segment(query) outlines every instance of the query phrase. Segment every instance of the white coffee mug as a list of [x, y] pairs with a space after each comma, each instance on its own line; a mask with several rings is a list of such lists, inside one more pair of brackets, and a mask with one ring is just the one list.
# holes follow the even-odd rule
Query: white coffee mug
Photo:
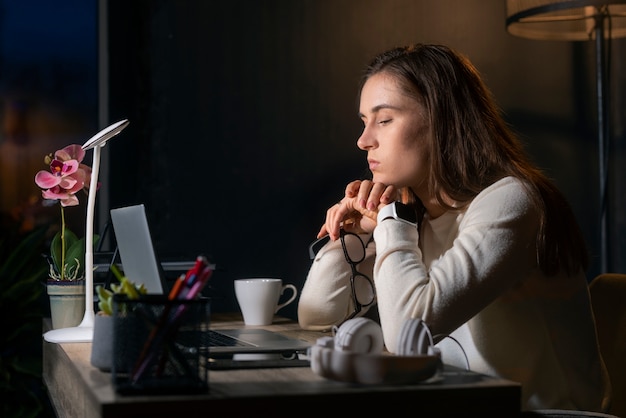
[[[234, 287], [236, 298], [242, 313], [245, 325], [267, 325], [271, 324], [275, 313], [295, 300], [298, 293], [297, 288], [292, 284], [284, 284], [281, 278], [248, 278], [234, 280]], [[288, 289], [292, 291], [292, 295], [284, 302], [279, 304], [280, 297]]]

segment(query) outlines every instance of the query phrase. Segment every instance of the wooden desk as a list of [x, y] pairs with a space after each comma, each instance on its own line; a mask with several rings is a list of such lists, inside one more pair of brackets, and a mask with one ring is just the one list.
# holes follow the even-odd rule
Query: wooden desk
[[[233, 370], [210, 370], [209, 375], [209, 389], [207, 394], [192, 395], [126, 396], [116, 393], [110, 375], [90, 365], [91, 343], [72, 343], [56, 344], [43, 341], [43, 378], [59, 418], [123, 417], [173, 417], [180, 418], [203, 417], [290, 417], [294, 418], [323, 416], [340, 407], [351, 417], [370, 416], [373, 411], [396, 415], [410, 411], [414, 416], [431, 417], [455, 416], [516, 417], [520, 409], [520, 385], [514, 382], [447, 367], [440, 382], [409, 385], [357, 385], [327, 380], [313, 373], [309, 367]], [[279, 318], [268, 328], [313, 342], [324, 333], [303, 331], [290, 320]], [[216, 315], [212, 318], [213, 328], [226, 328], [243, 325], [239, 315]]]

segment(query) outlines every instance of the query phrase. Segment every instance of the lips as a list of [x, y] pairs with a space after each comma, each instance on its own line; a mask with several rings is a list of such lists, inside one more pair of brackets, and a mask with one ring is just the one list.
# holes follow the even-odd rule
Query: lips
[[375, 169], [381, 164], [376, 160], [372, 159], [368, 159], [368, 163], [370, 171], [375, 171]]

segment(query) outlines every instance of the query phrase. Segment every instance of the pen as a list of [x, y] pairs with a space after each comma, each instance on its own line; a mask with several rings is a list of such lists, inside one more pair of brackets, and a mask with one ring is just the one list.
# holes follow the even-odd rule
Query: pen
[[[212, 274], [213, 269], [207, 266], [203, 270], [199, 275], [198, 278], [187, 293], [187, 300], [193, 300], [200, 292]], [[180, 305], [169, 325], [177, 324], [188, 307], [188, 305]], [[168, 356], [169, 350], [164, 350], [161, 356], [157, 369], [157, 375], [161, 374]], [[168, 335], [176, 334], [177, 328], [173, 328], [170, 333], [168, 330]]]
[[190, 300], [195, 299], [211, 276], [213, 271], [213, 266], [208, 263], [207, 259], [203, 256], [198, 256], [194, 265], [187, 273], [184, 278], [181, 276], [174, 285], [168, 296], [168, 302], [158, 322], [151, 332], [149, 337], [143, 347], [142, 351], [131, 375], [134, 384], [138, 381], [153, 361], [159, 350], [164, 340], [175, 332], [183, 314], [189, 306], [182, 304], [177, 310], [170, 319], [169, 313], [175, 300]]
[[203, 270], [197, 280], [192, 286], [187, 293], [186, 299], [190, 300], [196, 298], [207, 282], [212, 274], [213, 271], [212, 268], [207, 266]]
[[194, 281], [197, 276], [203, 267], [207, 265], [208, 263], [205, 257], [203, 256], [198, 256], [194, 265], [192, 269], [190, 269], [187, 275], [186, 280], [188, 285], [190, 286]]
[[[190, 275], [190, 280], [186, 280], [186, 275], [182, 273], [176, 281], [169, 294], [168, 299], [171, 301], [179, 298], [180, 293], [184, 286], [191, 287], [186, 294], [186, 299], [193, 299], [201, 288], [201, 283], [205, 283], [208, 279], [212, 270], [202, 259], [202, 264], [206, 264], [202, 271], [198, 280], [194, 282], [191, 278], [198, 276]], [[165, 349], [161, 356], [157, 370], [157, 375], [161, 374], [168, 356], [166, 352], [170, 351]], [[195, 267], [199, 267], [201, 263], [196, 263]], [[178, 311], [175, 315], [179, 315]]]
[[175, 282], [168, 296], [168, 299], [171, 300], [177, 299], [179, 295], [185, 282], [185, 274], [181, 274], [177, 280]]

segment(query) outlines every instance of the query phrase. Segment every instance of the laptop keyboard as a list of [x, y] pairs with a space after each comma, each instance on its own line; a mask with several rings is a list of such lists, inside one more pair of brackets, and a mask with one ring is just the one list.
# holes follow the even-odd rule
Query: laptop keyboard
[[209, 346], [215, 347], [219, 346], [224, 347], [245, 347], [250, 345], [234, 338], [218, 332], [212, 331], [214, 330], [209, 330], [208, 333]]

